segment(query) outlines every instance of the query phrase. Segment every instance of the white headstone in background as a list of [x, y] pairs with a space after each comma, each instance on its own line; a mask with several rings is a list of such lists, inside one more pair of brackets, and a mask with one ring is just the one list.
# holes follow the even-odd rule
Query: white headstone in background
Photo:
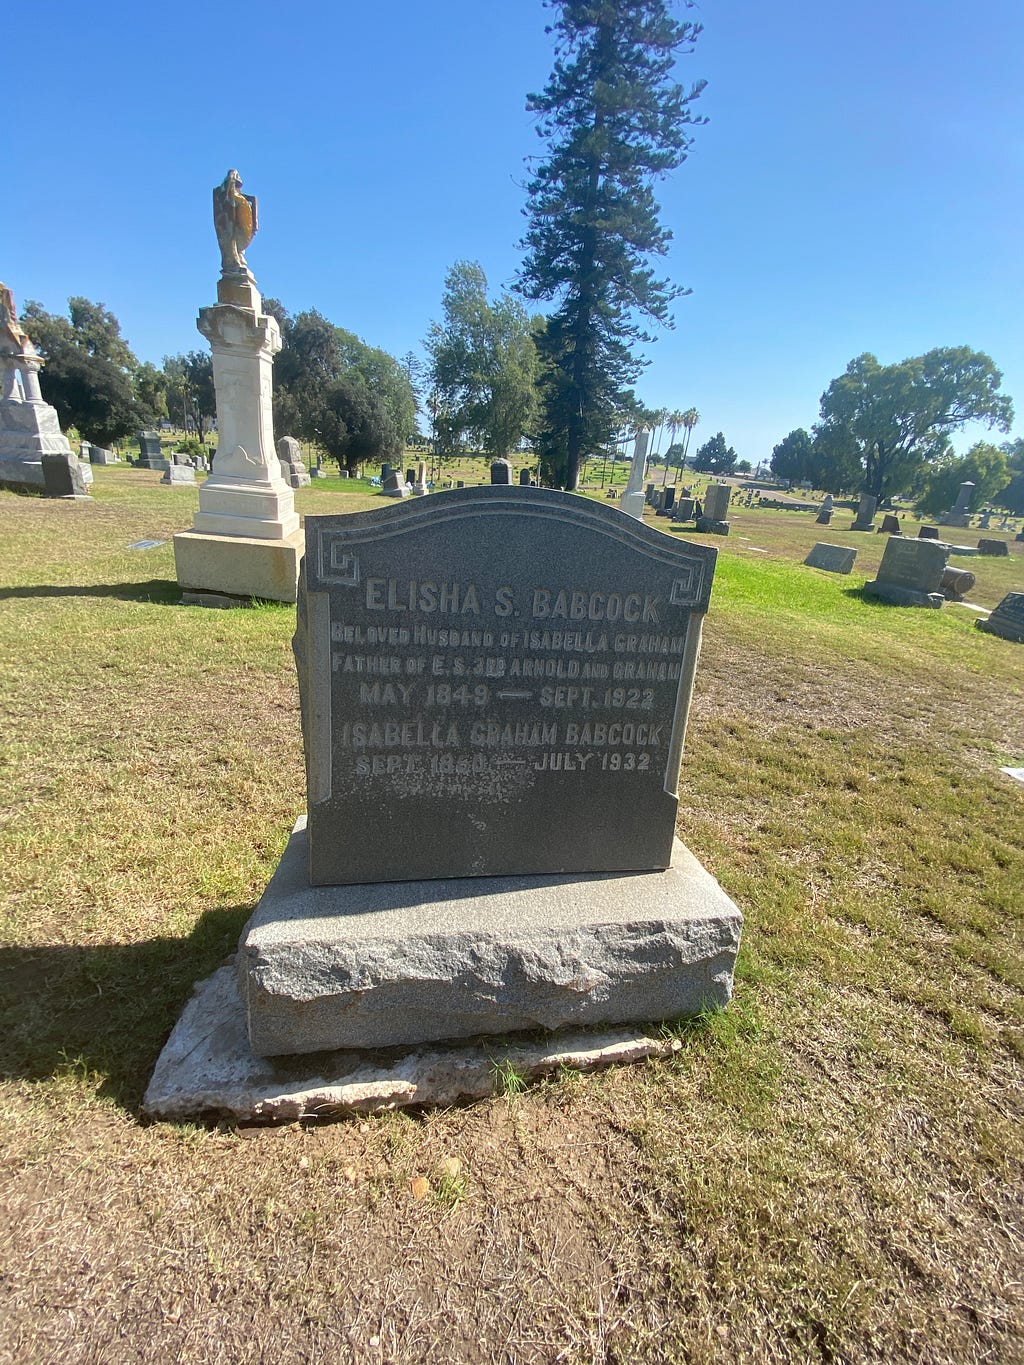
[[649, 439], [648, 429], [641, 429], [636, 435], [633, 459], [626, 487], [619, 501], [619, 509], [641, 521], [646, 500], [643, 486], [646, 464], [646, 456]]
[[42, 463], [43, 455], [65, 456], [77, 463], [66, 437], [62, 434], [56, 410], [44, 401], [39, 384], [39, 371], [43, 361], [19, 323], [12, 291], [0, 283], [0, 484], [34, 488], [43, 491], [46, 487]]

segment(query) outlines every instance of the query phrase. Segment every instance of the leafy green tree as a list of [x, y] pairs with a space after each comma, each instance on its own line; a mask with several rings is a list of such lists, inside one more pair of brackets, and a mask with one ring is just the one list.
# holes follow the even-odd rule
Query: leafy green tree
[[544, 368], [540, 441], [551, 480], [571, 489], [577, 486], [581, 459], [611, 441], [624, 388], [636, 380], [643, 363], [631, 354], [630, 344], [653, 339], [640, 326], [640, 318], [671, 326], [670, 304], [682, 291], [655, 275], [649, 260], [665, 254], [671, 234], [661, 225], [651, 183], [682, 164], [690, 142], [685, 125], [699, 122], [688, 107], [705, 86], [700, 81], [687, 92], [671, 78], [676, 53], [696, 40], [702, 26], [673, 20], [665, 0], [545, 0], [555, 11], [556, 65], [542, 93], [528, 96], [528, 110], [539, 115], [538, 130], [548, 149], [528, 185], [526, 255], [516, 286], [527, 299], [558, 301], [540, 341]]
[[773, 448], [770, 464], [772, 472], [778, 479], [792, 483], [798, 483], [811, 477], [813, 446], [811, 435], [803, 428], [796, 428]]
[[1007, 459], [1011, 477], [1009, 483], [1000, 495], [999, 504], [1014, 515], [1024, 516], [1024, 437], [1002, 443], [1000, 448]]
[[504, 294], [492, 303], [487, 297], [487, 278], [478, 262], [459, 261], [448, 271], [442, 303], [445, 321], [432, 323], [425, 344], [430, 360], [430, 380], [438, 411], [444, 414], [445, 430], [443, 444], [450, 449], [467, 438], [497, 458], [509, 455], [533, 426], [536, 409], [537, 354], [531, 321], [523, 305]]
[[693, 468], [698, 471], [721, 475], [733, 473], [738, 459], [736, 451], [726, 445], [723, 433], [719, 432], [698, 449], [693, 461]]
[[398, 361], [384, 351], [369, 346], [352, 333], [333, 325], [315, 309], [291, 316], [279, 301], [270, 299], [264, 304], [281, 325], [283, 346], [275, 361], [274, 406], [275, 430], [320, 444], [329, 455], [354, 474], [364, 460], [395, 458], [415, 429], [416, 404], [410, 380]]
[[24, 328], [46, 362], [39, 379], [44, 397], [55, 407], [63, 427], [75, 427], [83, 437], [99, 445], [110, 445], [136, 429], [152, 410], [153, 391], [149, 367], [142, 376], [143, 394], [136, 390], [136, 379], [142, 368], [122, 336], [117, 318], [103, 305], [78, 296], [69, 299], [69, 317], [47, 313], [38, 302], [28, 301], [21, 316]]
[[216, 397], [213, 376], [212, 355], [203, 349], [190, 352], [164, 358], [162, 370], [164, 378], [168, 416], [175, 424], [185, 430], [194, 430], [202, 442], [216, 415]]
[[134, 386], [136, 399], [137, 415], [142, 426], [147, 427], [153, 426], [168, 415], [166, 378], [163, 371], [148, 361], [137, 366], [134, 376]]
[[967, 481], [973, 482], [975, 486], [969, 505], [971, 511], [976, 511], [996, 498], [1012, 480], [1006, 455], [992, 443], [978, 442], [962, 458], [945, 458], [928, 469], [923, 493], [915, 505], [915, 510], [919, 516], [937, 516], [954, 506], [961, 483]]
[[1011, 398], [998, 392], [1002, 377], [989, 356], [965, 346], [937, 349], [886, 367], [868, 352], [851, 361], [843, 375], [832, 381], [822, 398], [818, 432], [823, 436], [822, 449], [844, 459], [855, 459], [863, 469], [863, 489], [881, 499], [892, 498], [912, 485], [927, 463], [945, 451], [949, 435], [970, 421], [982, 421], [1003, 431], [1009, 428], [1013, 413]]

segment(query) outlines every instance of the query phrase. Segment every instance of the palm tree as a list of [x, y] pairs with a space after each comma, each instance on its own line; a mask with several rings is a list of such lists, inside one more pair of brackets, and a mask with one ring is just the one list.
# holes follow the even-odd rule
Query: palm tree
[[[699, 424], [700, 418], [699, 412], [695, 408], [691, 407], [681, 414], [681, 424], [685, 429], [684, 446], [680, 469], [685, 470], [687, 455], [693, 428]], [[676, 480], [678, 483], [678, 474]]]
[[669, 432], [669, 445], [666, 457], [665, 473], [663, 480], [663, 488], [667, 483], [667, 478], [669, 465], [668, 454], [675, 442], [676, 435], [683, 424], [683, 415], [678, 409], [667, 414], [666, 422]]

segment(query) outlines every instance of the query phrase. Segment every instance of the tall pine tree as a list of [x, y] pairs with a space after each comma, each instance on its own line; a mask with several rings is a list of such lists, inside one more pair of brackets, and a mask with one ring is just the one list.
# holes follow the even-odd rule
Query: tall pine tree
[[549, 147], [528, 186], [526, 253], [516, 286], [528, 299], [558, 302], [543, 334], [543, 418], [540, 440], [548, 480], [575, 489], [581, 458], [610, 439], [624, 389], [635, 380], [645, 364], [631, 352], [631, 344], [653, 340], [640, 325], [645, 318], [671, 326], [670, 303], [684, 291], [655, 276], [649, 258], [665, 253], [672, 234], [661, 223], [651, 184], [681, 164], [691, 142], [685, 126], [702, 122], [688, 107], [706, 85], [702, 80], [686, 91], [671, 78], [677, 52], [695, 42], [702, 25], [673, 20], [667, 0], [544, 0], [555, 11], [556, 64], [544, 92], [528, 96], [528, 109], [539, 114], [538, 131]]

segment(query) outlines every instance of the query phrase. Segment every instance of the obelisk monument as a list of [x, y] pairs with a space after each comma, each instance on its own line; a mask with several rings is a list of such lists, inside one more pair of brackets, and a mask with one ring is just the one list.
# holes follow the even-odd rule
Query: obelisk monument
[[272, 415], [272, 363], [282, 344], [276, 319], [262, 312], [262, 300], [244, 254], [258, 227], [256, 198], [242, 194], [239, 173], [232, 169], [213, 193], [214, 221], [222, 262], [216, 305], [201, 309], [196, 326], [211, 344], [218, 423], [218, 446], [211, 474], [199, 490], [199, 507], [193, 528], [174, 537], [177, 577], [187, 603], [226, 605], [255, 598], [294, 602], [303, 547], [292, 487], [283, 479], [274, 441]]

